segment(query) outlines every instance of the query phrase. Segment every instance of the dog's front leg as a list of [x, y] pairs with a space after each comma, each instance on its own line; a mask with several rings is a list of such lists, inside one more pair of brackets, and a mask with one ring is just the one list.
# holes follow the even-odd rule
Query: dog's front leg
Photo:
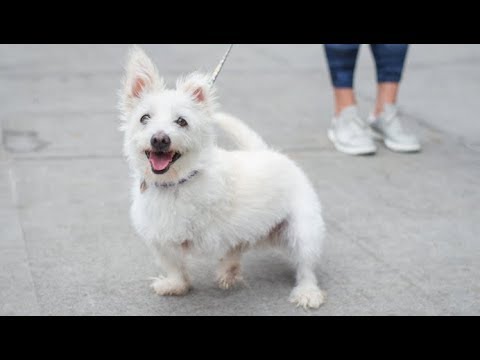
[[248, 245], [243, 243], [236, 246], [229, 250], [221, 260], [217, 272], [217, 280], [219, 287], [226, 290], [232, 287], [239, 282], [243, 282], [243, 279], [241, 275], [241, 263], [240, 263], [242, 254], [248, 249]]
[[185, 264], [184, 253], [181, 248], [171, 245], [173, 246], [152, 246], [158, 262], [164, 274], [158, 277], [153, 279], [154, 280], [151, 286], [158, 295], [167, 296], [178, 296], [186, 294], [190, 288], [190, 283]]

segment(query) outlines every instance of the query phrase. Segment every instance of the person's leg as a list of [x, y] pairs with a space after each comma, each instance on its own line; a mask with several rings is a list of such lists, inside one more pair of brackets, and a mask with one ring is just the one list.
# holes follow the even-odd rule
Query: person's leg
[[367, 126], [359, 116], [357, 111], [355, 95], [353, 89], [354, 73], [358, 52], [360, 44], [325, 44], [325, 51], [331, 76], [331, 80], [334, 88], [335, 106], [335, 115], [327, 134], [337, 150], [352, 155], [358, 155], [371, 154], [376, 151], [376, 147], [367, 130]]
[[383, 112], [385, 104], [396, 104], [399, 88], [399, 84], [401, 80], [408, 48], [408, 44], [371, 44], [371, 48], [376, 64], [378, 88], [377, 91], [377, 98], [375, 108], [375, 115], [377, 116]]
[[335, 108], [336, 115], [338, 115], [342, 110], [351, 106], [356, 105], [356, 101], [353, 89], [354, 74], [357, 57], [360, 44], [325, 44], [324, 46], [330, 72], [331, 80], [334, 88]]
[[377, 95], [375, 107], [374, 111], [374, 115], [377, 116], [383, 112], [385, 104], [396, 104], [399, 88], [399, 82], [384, 82], [378, 83], [377, 90]]
[[377, 70], [378, 90], [377, 99], [374, 112], [370, 119], [370, 127], [377, 138], [382, 140], [387, 147], [392, 150], [402, 152], [415, 152], [421, 150], [421, 146], [416, 136], [406, 130], [402, 123], [398, 114], [398, 110], [396, 105], [400, 82], [402, 77], [408, 46], [407, 44], [372, 44], [371, 48], [375, 59]]

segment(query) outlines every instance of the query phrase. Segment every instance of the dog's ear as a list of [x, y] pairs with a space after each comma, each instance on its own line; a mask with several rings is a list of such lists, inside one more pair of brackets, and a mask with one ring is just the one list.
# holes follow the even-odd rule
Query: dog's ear
[[156, 68], [152, 61], [140, 47], [134, 46], [129, 52], [122, 92], [121, 94], [120, 107], [125, 112], [129, 112], [145, 94], [156, 90], [160, 90], [164, 88], [164, 82], [159, 76]]
[[193, 72], [195, 73], [190, 74], [185, 77], [178, 80], [177, 83], [177, 89], [188, 93], [196, 103], [212, 110], [215, 105], [216, 98], [215, 93], [215, 88], [211, 85], [209, 76], [197, 72]]

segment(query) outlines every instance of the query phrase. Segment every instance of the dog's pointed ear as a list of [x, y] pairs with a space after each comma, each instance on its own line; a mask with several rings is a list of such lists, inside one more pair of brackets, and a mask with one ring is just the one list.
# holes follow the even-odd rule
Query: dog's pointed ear
[[177, 89], [185, 92], [189, 94], [194, 102], [207, 108], [213, 109], [216, 100], [215, 89], [210, 82], [210, 76], [196, 72], [195, 72], [177, 81]]
[[151, 60], [143, 50], [139, 46], [135, 46], [130, 49], [127, 62], [125, 76], [121, 96], [120, 107], [125, 112], [129, 112], [144, 95], [155, 90], [160, 90], [164, 88], [164, 81], [159, 77], [157, 69]]

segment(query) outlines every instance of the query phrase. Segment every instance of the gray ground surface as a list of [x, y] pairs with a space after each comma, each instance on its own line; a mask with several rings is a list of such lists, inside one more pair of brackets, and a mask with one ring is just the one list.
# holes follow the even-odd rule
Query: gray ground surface
[[[121, 153], [121, 134], [117, 130], [116, 94], [127, 47], [116, 45], [0, 45], [0, 314], [83, 315], [480, 315], [480, 122], [477, 103], [480, 92], [480, 45], [416, 45], [411, 48], [400, 101], [405, 122], [421, 136], [425, 150], [419, 155], [399, 155], [382, 148], [375, 157], [349, 157], [336, 152], [325, 136], [332, 112], [330, 83], [321, 45], [237, 45], [217, 84], [223, 109], [240, 116], [276, 147], [293, 157], [310, 176], [322, 200], [328, 232], [323, 263], [317, 272], [322, 286], [328, 293], [328, 301], [320, 310], [308, 312], [294, 308], [286, 301], [294, 281], [292, 268], [279, 254], [265, 252], [247, 255], [244, 262], [248, 287], [224, 293], [213, 282], [213, 262], [193, 264], [194, 290], [184, 298], [159, 298], [150, 290], [147, 278], [157, 274], [153, 259], [128, 222], [129, 174]], [[226, 48], [220, 45], [146, 45], [168, 81], [196, 68], [211, 69]], [[362, 49], [356, 77], [361, 110], [368, 113], [374, 96], [374, 75], [371, 54], [366, 46]]]

